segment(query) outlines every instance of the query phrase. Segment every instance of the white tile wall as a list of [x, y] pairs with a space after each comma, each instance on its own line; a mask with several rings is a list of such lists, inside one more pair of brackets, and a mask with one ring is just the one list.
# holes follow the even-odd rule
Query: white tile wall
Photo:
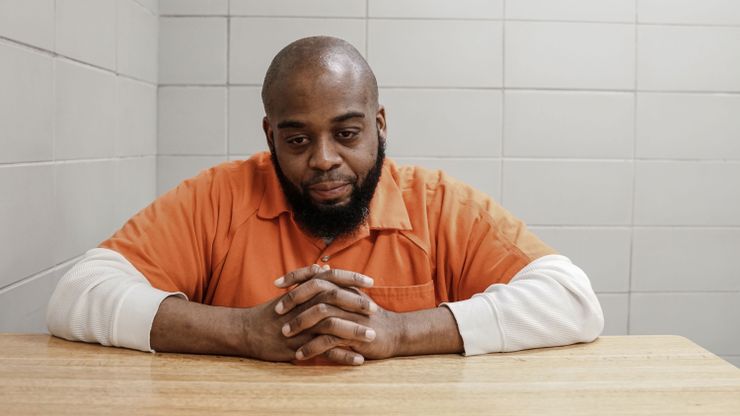
[[735, 226], [740, 225], [740, 163], [698, 162], [638, 161], [636, 165], [635, 211], [635, 224], [644, 225], [658, 225]]
[[725, 159], [740, 160], [740, 152], [740, 96], [728, 94], [637, 93], [636, 137], [636, 155], [641, 158], [694, 159]]
[[511, 1], [506, 1], [506, 19], [542, 20], [593, 21], [611, 22], [635, 22], [635, 0], [519, 0]]
[[55, 205], [53, 234], [54, 238], [54, 256], [57, 263], [68, 260], [96, 246], [111, 234], [118, 227], [114, 218], [115, 205], [119, 203], [115, 190], [115, 168], [115, 164], [109, 161], [87, 162], [75, 162], [55, 164]]
[[264, 116], [264, 111], [261, 98], [261, 87], [230, 87], [228, 93], [228, 115], [229, 153], [249, 154], [268, 150], [265, 135], [262, 126], [262, 120]]
[[736, 325], [736, 320], [740, 313], [740, 292], [729, 292], [725, 293], [663, 293], [659, 294], [635, 293], [631, 295], [630, 334], [671, 334], [685, 336], [717, 355], [730, 355], [736, 352], [740, 343], [740, 325]]
[[629, 294], [596, 294], [598, 298], [604, 314], [604, 329], [602, 335], [628, 335], [629, 300]]
[[159, 55], [159, 78], [160, 84], [224, 84], [226, 80], [227, 53], [226, 48], [227, 25], [226, 18], [213, 17], [199, 18], [160, 18]]
[[634, 241], [632, 267], [632, 289], [638, 291], [740, 291], [740, 270], [735, 262], [740, 251], [740, 229], [712, 228], [708, 229], [696, 228], [671, 228], [641, 227], [634, 230]]
[[458, 0], [454, 2], [443, 0], [368, 0], [369, 17], [379, 17], [386, 18], [390, 17], [415, 18], [470, 18], [501, 19], [503, 14], [503, 0]]
[[0, 332], [11, 332], [38, 333], [47, 332], [45, 321], [46, 305], [58, 280], [55, 269], [51, 268], [26, 280], [23, 285], [0, 290]]
[[538, 88], [597, 89], [632, 89], [634, 85], [635, 30], [634, 25], [622, 24], [539, 22], [524, 22], [516, 21], [507, 23], [505, 30], [505, 81], [507, 87]]
[[227, 160], [225, 156], [159, 156], [157, 159], [157, 195], [161, 195], [173, 188], [182, 181], [196, 175], [202, 170]]
[[63, 59], [57, 59], [55, 71], [55, 159], [66, 159], [110, 157], [114, 152], [116, 117], [116, 77], [113, 73]]
[[158, 154], [183, 155], [190, 154], [197, 155], [226, 154], [226, 89], [222, 87], [164, 87], [159, 89], [159, 101], [158, 105], [159, 127]]
[[629, 225], [631, 221], [632, 193], [632, 162], [602, 161], [543, 161], [505, 160], [503, 168], [503, 205], [531, 225]]
[[158, 38], [158, 17], [145, 7], [136, 2], [129, 0], [118, 0], [117, 68], [119, 73], [157, 84], [157, 80]]
[[159, 14], [159, 4], [160, 0], [134, 0], [138, 3], [146, 8], [150, 11], [155, 14]]
[[53, 100], [53, 62], [51, 57], [42, 53], [0, 41], [0, 92], [0, 150], [0, 163], [49, 160], [52, 158]]
[[490, 196], [495, 200], [500, 201], [501, 197], [500, 180], [501, 164], [500, 160], [494, 159], [447, 158], [442, 159], [438, 158], [399, 157], [393, 159], [399, 165], [414, 165], [435, 170], [439, 169], [456, 179], [461, 181], [485, 193]]
[[740, 37], [740, 27], [687, 27], [639, 25], [638, 30], [637, 86], [641, 90], [682, 91], [740, 91], [740, 49], [737, 44]]
[[159, 0], [159, 13], [162, 15], [228, 15], [229, 0]]
[[735, 0], [639, 0], [638, 5], [638, 20], [642, 23], [673, 23], [719, 25], [740, 25], [740, 4]]
[[230, 23], [229, 80], [231, 84], [261, 84], [264, 78], [265, 73], [274, 55], [286, 45], [296, 39], [309, 36], [324, 35], [340, 37], [351, 43], [362, 53], [365, 49], [365, 21], [360, 19], [284, 18], [232, 18]]
[[309, 1], [301, 0], [272, 0], [268, 2], [259, 0], [231, 0], [230, 9], [230, 15], [235, 16], [245, 15], [248, 16], [287, 16], [310, 17], [365, 17], [366, 13], [366, 0], [313, 0]]
[[586, 272], [595, 291], [600, 292], [628, 292], [630, 288], [630, 270], [631, 230], [625, 227], [542, 227], [532, 226], [531, 230], [544, 241], [560, 253], [570, 258], [573, 262]]
[[117, 160], [115, 164], [115, 203], [112, 223], [115, 229], [119, 228], [131, 217], [154, 200], [156, 193], [156, 156], [151, 156], [143, 158], [129, 158]]
[[388, 134], [387, 149], [390, 156], [501, 157], [502, 110], [502, 95], [500, 91], [489, 90], [423, 89], [407, 89], [385, 88], [380, 91], [380, 103], [386, 107], [386, 115]]
[[56, 51], [66, 56], [112, 70], [116, 68], [116, 0], [56, 0]]
[[380, 86], [425, 87], [500, 87], [502, 83], [502, 23], [495, 21], [460, 20], [385, 20], [379, 19], [368, 21], [368, 60], [374, 71]]
[[157, 50], [158, 34], [157, 0], [0, 0], [0, 231], [0, 331], [45, 332], [45, 307], [56, 282], [80, 255], [106, 237], [128, 216], [155, 197], [156, 175]]
[[123, 77], [118, 77], [117, 128], [115, 151], [116, 156], [132, 156], [155, 155], [157, 148], [157, 88], [153, 85]]
[[507, 91], [505, 101], [506, 109], [504, 155], [516, 157], [563, 157], [586, 158], [632, 158], [634, 135], [634, 93], [554, 91]]
[[9, 38], [48, 50], [54, 50], [54, 7], [55, 0], [2, 0], [0, 4], [0, 36]]
[[7, 286], [40, 270], [54, 266], [52, 231], [54, 210], [53, 167], [49, 164], [0, 166], [0, 228], [2, 235], [0, 242], [0, 288]]

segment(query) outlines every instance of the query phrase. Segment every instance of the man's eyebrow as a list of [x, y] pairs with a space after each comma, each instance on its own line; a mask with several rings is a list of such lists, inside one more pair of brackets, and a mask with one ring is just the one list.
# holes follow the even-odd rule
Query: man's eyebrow
[[302, 128], [306, 126], [305, 123], [299, 121], [293, 120], [286, 120], [279, 122], [277, 126], [279, 128], [277, 129], [288, 128]]
[[365, 114], [361, 112], [353, 111], [337, 116], [332, 119], [332, 122], [335, 123], [346, 121], [346, 120], [354, 118], [364, 118]]

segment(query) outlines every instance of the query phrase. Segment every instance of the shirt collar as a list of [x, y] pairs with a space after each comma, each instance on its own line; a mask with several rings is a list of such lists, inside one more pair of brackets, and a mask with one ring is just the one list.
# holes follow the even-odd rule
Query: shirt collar
[[[411, 230], [412, 228], [401, 190], [394, 179], [397, 172], [395, 164], [392, 160], [386, 158], [382, 170], [381, 177], [370, 204], [367, 224], [370, 229], [384, 229]], [[258, 156], [262, 182], [265, 186], [257, 214], [261, 219], [273, 219], [284, 213], [290, 213], [290, 208], [273, 167], [269, 152]]]

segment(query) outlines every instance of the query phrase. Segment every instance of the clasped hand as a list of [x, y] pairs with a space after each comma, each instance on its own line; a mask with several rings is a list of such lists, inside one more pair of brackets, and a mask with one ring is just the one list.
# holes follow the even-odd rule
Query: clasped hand
[[271, 361], [307, 360], [319, 356], [340, 364], [361, 365], [366, 358], [375, 359], [392, 357], [400, 337], [401, 315], [380, 308], [369, 296], [358, 289], [371, 287], [374, 279], [355, 272], [319, 266], [315, 264], [289, 273], [275, 281], [275, 285], [282, 288], [295, 286], [284, 295], [251, 309], [245, 324], [249, 339], [250, 351], [249, 356]]

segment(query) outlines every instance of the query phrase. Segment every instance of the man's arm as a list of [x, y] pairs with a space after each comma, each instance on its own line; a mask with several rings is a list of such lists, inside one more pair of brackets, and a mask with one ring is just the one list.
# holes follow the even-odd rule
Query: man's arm
[[465, 345], [465, 355], [471, 355], [566, 345], [582, 342], [591, 342], [602, 333], [604, 322], [603, 312], [586, 274], [563, 255], [548, 255], [535, 260], [517, 273], [508, 284], [495, 284], [468, 300], [444, 304], [453, 312]]
[[[395, 313], [382, 310], [368, 317], [347, 317], [374, 329], [379, 334], [374, 341], [357, 345], [329, 337], [317, 337], [301, 347], [299, 359], [310, 358], [337, 345], [349, 345], [368, 358], [385, 358], [393, 356], [451, 353], [462, 352], [471, 355], [565, 345], [593, 341], [603, 330], [603, 313], [586, 275], [565, 256], [549, 255], [535, 260], [516, 274], [508, 284], [494, 284], [484, 292], [460, 302], [444, 303], [442, 307], [407, 313]], [[298, 281], [282, 282], [282, 286], [300, 283], [291, 293], [291, 300], [286, 300], [285, 310], [289, 310], [319, 292], [318, 281], [325, 280], [340, 287], [348, 285], [336, 276], [358, 274], [335, 269], [332, 274], [324, 273], [318, 275], [311, 281]], [[288, 323], [291, 328], [290, 335], [298, 334], [323, 319], [326, 312], [314, 308], [306, 310]], [[324, 291], [332, 289], [323, 286]]]
[[[280, 331], [282, 325], [310, 304], [284, 316], [278, 316], [273, 309], [279, 298], [253, 308], [234, 308], [218, 307], [189, 302], [182, 293], [162, 291], [152, 287], [146, 278], [124, 257], [113, 250], [98, 248], [91, 250], [62, 278], [50, 300], [47, 315], [47, 324], [52, 334], [69, 340], [91, 342], [140, 350], [211, 354], [235, 355], [277, 361], [292, 360], [298, 347], [316, 335], [308, 334], [287, 341]], [[316, 333], [342, 337], [360, 342], [367, 341], [367, 328], [354, 323], [341, 321], [339, 326], [316, 328]], [[369, 314], [372, 303], [359, 302], [356, 295], [349, 293], [343, 297], [331, 300], [335, 305], [358, 314]], [[324, 354], [329, 360], [347, 364], [360, 364], [365, 358], [354, 352], [336, 348]], [[296, 271], [292, 275], [311, 276], [320, 270], [317, 265]], [[373, 282], [364, 282], [366, 287]]]

